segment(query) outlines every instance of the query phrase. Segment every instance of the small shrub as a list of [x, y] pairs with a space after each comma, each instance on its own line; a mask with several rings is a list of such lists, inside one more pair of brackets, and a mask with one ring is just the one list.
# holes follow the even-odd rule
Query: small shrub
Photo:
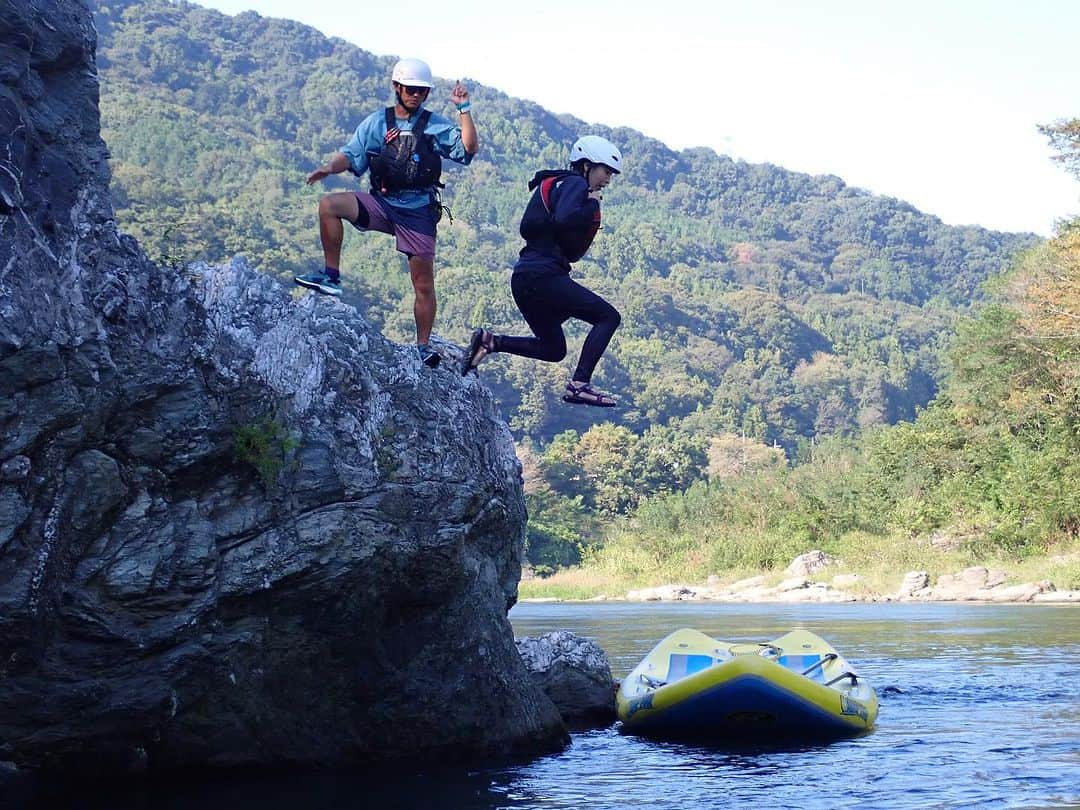
[[248, 464], [257, 471], [265, 489], [269, 492], [276, 484], [279, 476], [292, 452], [299, 444], [299, 440], [287, 431], [277, 419], [272, 417], [265, 417], [259, 421], [236, 427], [233, 432], [234, 444], [234, 456], [237, 460]]

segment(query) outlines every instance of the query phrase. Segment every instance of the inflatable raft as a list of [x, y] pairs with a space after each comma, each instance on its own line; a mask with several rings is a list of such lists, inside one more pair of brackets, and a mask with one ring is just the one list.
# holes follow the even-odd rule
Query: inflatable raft
[[737, 743], [747, 739], [822, 739], [856, 735], [872, 728], [879, 709], [875, 692], [827, 642], [806, 630], [796, 630], [765, 644], [724, 643], [692, 629], [680, 629], [662, 640], [623, 680], [617, 692], [617, 712], [625, 731], [655, 736], [704, 738], [718, 742]]

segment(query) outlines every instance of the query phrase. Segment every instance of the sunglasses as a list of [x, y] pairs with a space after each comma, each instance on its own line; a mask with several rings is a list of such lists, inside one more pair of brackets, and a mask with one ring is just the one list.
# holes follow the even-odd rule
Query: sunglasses
[[414, 86], [400, 85], [402, 93], [409, 95], [426, 95], [431, 89], [427, 87], [418, 87]]

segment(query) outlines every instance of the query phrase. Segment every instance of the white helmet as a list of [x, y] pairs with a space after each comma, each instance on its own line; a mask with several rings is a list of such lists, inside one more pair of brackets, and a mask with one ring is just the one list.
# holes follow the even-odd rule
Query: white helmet
[[618, 148], [605, 138], [595, 135], [587, 135], [580, 138], [575, 142], [570, 151], [570, 164], [582, 159], [586, 159], [595, 164], [603, 164], [617, 174], [621, 172], [621, 154]]
[[398, 61], [395, 65], [392, 72], [392, 81], [405, 86], [433, 88], [433, 83], [431, 69], [426, 63], [418, 59], [406, 58]]

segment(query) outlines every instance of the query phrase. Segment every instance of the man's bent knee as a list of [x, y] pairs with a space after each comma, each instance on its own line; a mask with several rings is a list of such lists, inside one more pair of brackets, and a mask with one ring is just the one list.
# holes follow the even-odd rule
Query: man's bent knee
[[368, 213], [359, 203], [354, 194], [348, 193], [335, 193], [323, 197], [319, 204], [319, 217], [334, 217], [355, 223], [361, 227], [366, 227], [369, 220]]

